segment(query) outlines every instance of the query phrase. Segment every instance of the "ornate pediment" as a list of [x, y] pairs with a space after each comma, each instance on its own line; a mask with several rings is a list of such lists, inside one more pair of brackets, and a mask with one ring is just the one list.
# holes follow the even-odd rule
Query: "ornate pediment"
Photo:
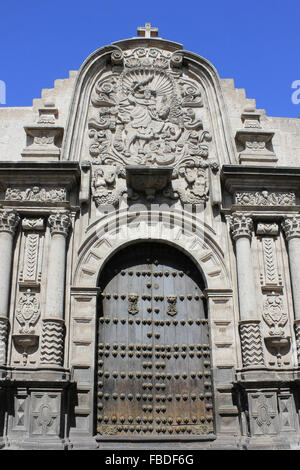
[[126, 166], [137, 166], [147, 168], [169, 167], [173, 169], [171, 186], [164, 189], [163, 196], [194, 204], [206, 202], [207, 198], [209, 181], [209, 143], [212, 139], [209, 131], [205, 129], [198, 111], [203, 105], [201, 90], [199, 84], [184, 73], [182, 67], [182, 54], [153, 48], [140, 47], [125, 51], [113, 51], [111, 55], [112, 67], [102, 75], [94, 87], [91, 98], [91, 113], [88, 121], [89, 137], [89, 157], [92, 164], [92, 193], [96, 205], [107, 203], [117, 204], [117, 200], [125, 193], [131, 198], [132, 188], [124, 186], [124, 170]]

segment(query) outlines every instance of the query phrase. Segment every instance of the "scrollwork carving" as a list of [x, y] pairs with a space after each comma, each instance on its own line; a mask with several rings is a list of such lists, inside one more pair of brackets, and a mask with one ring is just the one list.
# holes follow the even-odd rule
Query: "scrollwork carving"
[[39, 319], [40, 315], [40, 306], [38, 301], [37, 294], [32, 292], [31, 289], [27, 289], [27, 291], [21, 294], [17, 305], [16, 312], [16, 317], [21, 326], [20, 333], [23, 334], [27, 334], [34, 333], [33, 327]]
[[[122, 195], [127, 192], [126, 185], [121, 167], [118, 165], [104, 165], [106, 166], [97, 167], [94, 171], [92, 179], [92, 188], [93, 198], [97, 206], [105, 204], [113, 205], [115, 206], [119, 204], [119, 201]], [[118, 179], [118, 175], [120, 178]]]
[[269, 294], [263, 304], [263, 311], [262, 315], [265, 322], [270, 328], [269, 334], [272, 336], [284, 336], [284, 332], [283, 328], [287, 322], [288, 316], [286, 312], [284, 312], [283, 307], [282, 297], [273, 293], [270, 296]]

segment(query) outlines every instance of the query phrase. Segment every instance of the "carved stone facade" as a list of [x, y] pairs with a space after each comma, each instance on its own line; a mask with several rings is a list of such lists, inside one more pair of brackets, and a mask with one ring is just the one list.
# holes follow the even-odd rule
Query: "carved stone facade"
[[79, 72], [73, 72], [23, 113], [19, 110], [0, 108], [0, 447], [24, 449], [114, 449], [119, 446], [176, 449], [180, 449], [186, 441], [189, 448], [276, 449], [300, 448], [299, 406], [300, 322], [300, 215], [299, 120], [269, 117], [228, 80], [221, 79], [210, 62], [183, 49], [182, 45], [158, 37], [158, 30], [148, 25], [138, 29], [138, 36], [96, 50], [84, 63]]

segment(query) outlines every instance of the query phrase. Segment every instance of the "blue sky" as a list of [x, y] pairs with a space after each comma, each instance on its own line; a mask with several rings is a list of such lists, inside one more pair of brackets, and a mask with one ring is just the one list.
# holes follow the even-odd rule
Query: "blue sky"
[[247, 97], [256, 99], [258, 108], [265, 108], [268, 115], [294, 117], [300, 116], [300, 106], [292, 103], [292, 82], [300, 79], [299, 47], [300, 43], [300, 0], [181, 0], [120, 1], [98, 0], [12, 0], [1, 3], [0, 54], [0, 79], [6, 82], [6, 106], [31, 106], [33, 98], [40, 97], [42, 88], [52, 88], [55, 79], [68, 77], [68, 71], [78, 69], [89, 54], [98, 48], [121, 39], [136, 36], [136, 28], [148, 22], [159, 28], [159, 36], [182, 43], [185, 49], [195, 52], [211, 61], [222, 78], [234, 78], [236, 87], [245, 88]]

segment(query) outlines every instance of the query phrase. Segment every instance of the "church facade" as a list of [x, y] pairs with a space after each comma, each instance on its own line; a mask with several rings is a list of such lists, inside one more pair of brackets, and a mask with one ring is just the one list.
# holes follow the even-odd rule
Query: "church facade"
[[146, 24], [135, 37], [102, 47], [88, 57], [79, 71], [71, 71], [68, 79], [56, 80], [54, 89], [45, 89], [32, 107], [0, 108], [0, 446], [5, 449], [117, 449], [142, 448], [295, 449], [300, 447], [299, 411], [300, 403], [300, 265], [299, 261], [300, 243], [300, 119], [270, 117], [228, 79], [221, 79], [211, 62], [183, 48], [181, 44], [159, 38], [157, 29]]

